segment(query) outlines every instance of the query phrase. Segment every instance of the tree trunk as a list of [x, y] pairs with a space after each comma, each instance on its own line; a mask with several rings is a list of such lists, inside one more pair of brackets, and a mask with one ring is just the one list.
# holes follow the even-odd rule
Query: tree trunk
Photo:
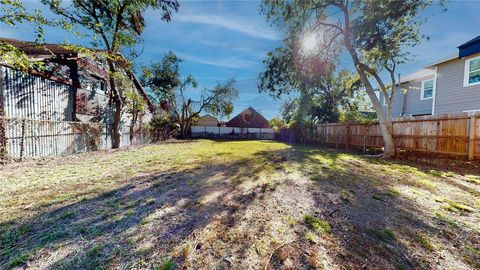
[[113, 121], [112, 140], [113, 138], [112, 144], [112, 148], [115, 149], [120, 148], [121, 138], [120, 125], [122, 114], [122, 103], [119, 97], [117, 98], [114, 97], [113, 101], [114, 101], [115, 106], [114, 123]]
[[133, 123], [130, 127], [129, 133], [130, 131], [129, 137], [130, 141], [130, 145], [133, 145], [134, 133], [134, 126]]
[[382, 106], [375, 93], [371, 85], [365, 87], [368, 94], [372, 102], [375, 111], [376, 111], [382, 136], [384, 143], [384, 151], [383, 156], [387, 158], [392, 157], [396, 154], [395, 151], [395, 147], [393, 137], [393, 128], [391, 116], [391, 104], [387, 103], [387, 111], [385, 115]]
[[114, 78], [114, 74], [116, 70], [114, 63], [110, 60], [108, 62], [110, 74], [109, 79], [110, 83], [110, 87], [113, 95], [112, 99], [115, 106], [115, 110], [113, 126], [112, 135], [112, 148], [115, 149], [120, 148], [121, 139], [120, 126], [122, 116], [122, 112], [123, 106], [122, 98], [119, 91], [116, 86], [116, 83]]
[[130, 145], [133, 145], [134, 135], [134, 127], [137, 121], [138, 113], [134, 108], [132, 115], [130, 126], [129, 133]]
[[383, 107], [375, 93], [375, 92], [368, 78], [366, 68], [360, 61], [351, 43], [350, 42], [349, 38], [344, 38], [344, 44], [349, 52], [354, 63], [356, 69], [361, 81], [364, 86], [369, 97], [372, 103], [373, 107], [377, 114], [384, 144], [384, 157], [392, 157], [396, 154], [395, 151], [395, 146], [392, 133], [393, 131], [392, 127], [391, 110], [391, 102], [387, 102], [387, 110], [386, 115], [383, 109]]

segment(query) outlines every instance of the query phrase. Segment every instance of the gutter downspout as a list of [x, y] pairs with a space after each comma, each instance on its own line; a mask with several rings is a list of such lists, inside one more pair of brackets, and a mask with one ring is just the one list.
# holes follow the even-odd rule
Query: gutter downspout
[[437, 78], [438, 70], [438, 66], [435, 67], [434, 85], [433, 89], [434, 89], [432, 104], [432, 109], [431, 114], [434, 115], [435, 113], [436, 100], [437, 90]]
[[402, 117], [406, 116], [405, 110], [405, 106], [406, 92], [402, 91], [401, 86], [401, 75], [402, 74], [398, 73], [398, 90], [400, 94], [402, 94], [401, 114]]

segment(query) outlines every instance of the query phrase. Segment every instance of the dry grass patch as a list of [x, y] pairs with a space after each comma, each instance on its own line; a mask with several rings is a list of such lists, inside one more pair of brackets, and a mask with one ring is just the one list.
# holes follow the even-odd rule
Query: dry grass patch
[[[478, 197], [480, 176], [472, 174], [466, 176], [437, 167], [424, 168], [415, 164], [400, 164], [392, 160], [377, 159], [325, 149], [263, 141], [220, 141], [198, 140], [175, 142], [117, 151], [91, 153], [70, 157], [6, 165], [0, 171], [0, 269], [46, 267], [52, 269], [118, 269], [123, 267], [135, 269], [304, 269], [313, 268], [338, 269], [342, 267], [382, 269], [401, 268], [427, 269], [433, 264], [446, 268], [478, 269], [480, 233], [480, 201]], [[436, 257], [441, 249], [444, 257]]]

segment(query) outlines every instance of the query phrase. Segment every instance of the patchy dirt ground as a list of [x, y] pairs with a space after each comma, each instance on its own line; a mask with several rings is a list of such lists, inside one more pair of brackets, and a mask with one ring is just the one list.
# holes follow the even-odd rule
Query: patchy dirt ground
[[0, 269], [345, 269], [480, 269], [480, 175], [467, 170], [405, 161], [389, 161], [310, 147], [292, 146], [274, 142], [248, 141], [230, 142], [199, 140], [147, 146], [128, 150], [91, 153], [77, 156], [5, 165], [0, 171]]

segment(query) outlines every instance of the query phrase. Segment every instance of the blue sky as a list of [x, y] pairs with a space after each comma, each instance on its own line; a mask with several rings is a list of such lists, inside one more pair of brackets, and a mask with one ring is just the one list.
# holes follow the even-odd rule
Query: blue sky
[[[236, 80], [240, 95], [236, 101], [234, 115], [251, 105], [268, 118], [278, 115], [281, 100], [275, 100], [266, 94], [259, 94], [257, 88], [258, 75], [263, 69], [262, 61], [269, 50], [281, 45], [281, 33], [269, 25], [259, 13], [259, 1], [180, 1], [180, 11], [173, 15], [173, 21], [169, 23], [162, 22], [157, 13], [150, 11], [146, 13], [146, 28], [143, 34], [143, 52], [136, 62], [137, 66], [147, 65], [160, 59], [169, 49], [185, 60], [181, 67], [184, 75], [190, 74], [197, 78], [200, 84], [200, 89], [191, 90], [192, 96], [197, 97], [202, 87], [213, 87], [217, 81], [225, 81], [231, 78]], [[423, 33], [430, 37], [430, 41], [425, 41], [420, 45], [409, 50], [416, 56], [414, 61], [399, 68], [400, 73], [406, 75], [434, 61], [456, 52], [457, 46], [480, 34], [480, 0], [476, 1], [452, 1], [447, 4], [448, 12], [440, 13], [438, 8], [425, 11], [429, 15], [434, 14], [423, 27]], [[27, 26], [14, 29], [0, 24], [0, 36], [29, 40], [34, 37], [33, 29]], [[81, 40], [61, 31], [46, 32], [46, 41], [50, 43], [62, 42], [66, 39], [70, 42], [88, 46], [88, 40]], [[26, 1], [29, 8], [41, 7], [38, 1]], [[349, 59], [344, 56], [343, 67], [351, 67]]]

